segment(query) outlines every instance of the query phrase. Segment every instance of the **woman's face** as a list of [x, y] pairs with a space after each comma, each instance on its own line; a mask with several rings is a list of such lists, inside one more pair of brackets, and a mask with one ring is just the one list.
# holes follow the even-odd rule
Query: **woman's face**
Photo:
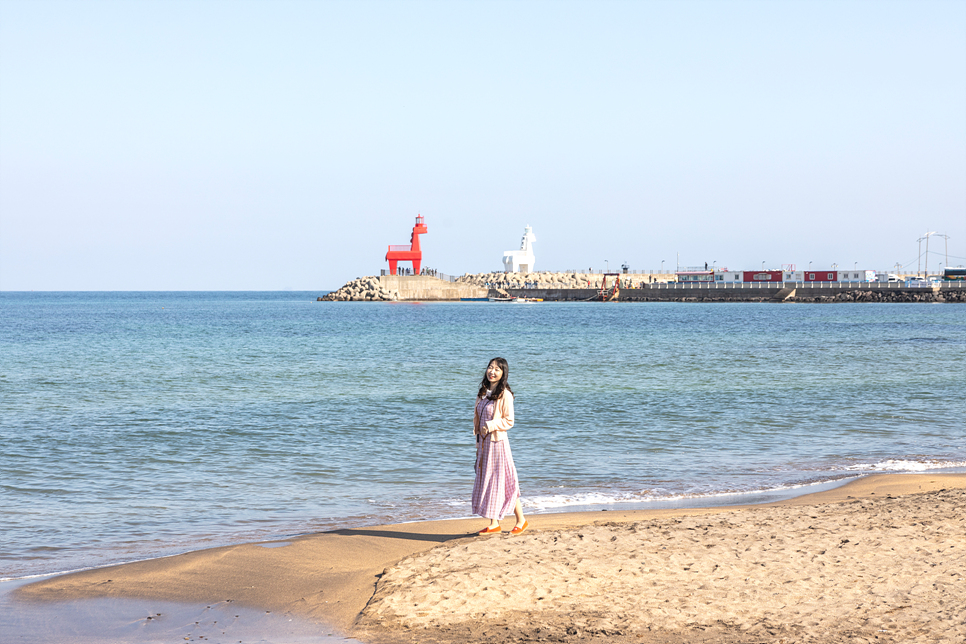
[[498, 364], [494, 361], [489, 364], [486, 371], [486, 375], [487, 379], [491, 384], [495, 384], [501, 380], [503, 373], [503, 371]]

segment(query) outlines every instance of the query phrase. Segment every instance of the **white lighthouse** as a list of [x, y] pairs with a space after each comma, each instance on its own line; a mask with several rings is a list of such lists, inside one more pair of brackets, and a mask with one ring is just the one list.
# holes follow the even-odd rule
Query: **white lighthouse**
[[519, 273], [528, 273], [534, 270], [535, 259], [531, 244], [535, 243], [536, 238], [532, 231], [531, 227], [527, 225], [522, 239], [520, 249], [511, 251], [506, 251], [502, 259], [506, 272]]

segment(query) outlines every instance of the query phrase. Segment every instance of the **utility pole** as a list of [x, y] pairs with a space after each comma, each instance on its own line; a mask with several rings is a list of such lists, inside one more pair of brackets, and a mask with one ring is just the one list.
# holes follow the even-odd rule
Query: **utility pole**
[[922, 278], [922, 241], [928, 238], [929, 233], [927, 233], [922, 237], [917, 240], [918, 244], [918, 250], [917, 271], [916, 275], [917, 279]]
[[917, 278], [923, 278], [922, 267], [922, 241], [926, 240], [926, 270], [928, 273], [928, 238], [936, 232], [927, 232], [917, 240], [919, 244], [919, 251], [918, 249], [919, 258], [917, 265]]
[[[921, 265], [922, 253], [921, 249], [922, 241], [925, 240], [926, 242], [925, 270], [925, 274], [920, 276], [928, 279], [928, 265], [929, 243], [929, 238], [932, 236], [938, 236], [945, 239], [946, 253], [946, 264], [948, 267], [948, 235], [938, 233], [934, 231], [925, 233], [918, 241], [919, 243], [920, 265]], [[917, 274], [918, 270], [919, 266], [917, 266]]]

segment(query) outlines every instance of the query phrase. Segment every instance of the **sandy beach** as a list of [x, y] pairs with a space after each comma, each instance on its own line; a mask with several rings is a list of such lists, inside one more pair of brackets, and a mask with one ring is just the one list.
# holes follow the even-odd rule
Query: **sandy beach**
[[966, 642], [966, 475], [962, 474], [872, 475], [829, 491], [768, 505], [672, 510], [587, 512], [530, 516], [530, 529], [522, 536], [471, 537], [483, 520], [434, 521], [346, 530], [302, 536], [278, 544], [245, 544], [69, 574], [25, 586], [16, 591], [20, 601], [52, 602], [94, 598], [124, 598], [192, 604], [231, 601], [240, 606], [305, 618], [320, 623], [320, 634], [337, 630], [368, 643], [565, 641], [574, 642]]

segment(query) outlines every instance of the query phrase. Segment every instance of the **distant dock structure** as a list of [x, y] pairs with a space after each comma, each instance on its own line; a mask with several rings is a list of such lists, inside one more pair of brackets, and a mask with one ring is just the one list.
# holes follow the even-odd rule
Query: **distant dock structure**
[[522, 239], [520, 249], [504, 252], [503, 258], [503, 262], [506, 272], [527, 274], [534, 270], [535, 257], [531, 245], [536, 242], [536, 238], [532, 231], [531, 226], [527, 225]]

